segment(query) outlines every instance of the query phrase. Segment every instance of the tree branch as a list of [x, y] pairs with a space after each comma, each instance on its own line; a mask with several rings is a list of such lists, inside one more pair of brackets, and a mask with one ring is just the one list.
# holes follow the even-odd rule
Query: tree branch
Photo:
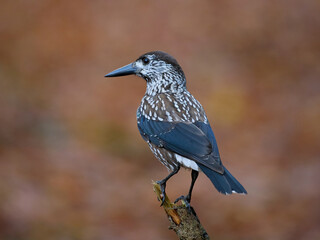
[[[195, 212], [191, 206], [189, 210], [183, 201], [180, 201], [183, 203], [179, 205], [171, 203], [167, 195], [165, 195], [165, 200], [162, 206], [166, 213], [170, 224], [169, 228], [175, 231], [180, 240], [208, 240], [209, 236], [201, 224]], [[153, 189], [155, 192], [159, 201], [163, 198], [160, 188], [160, 185], [153, 181]]]

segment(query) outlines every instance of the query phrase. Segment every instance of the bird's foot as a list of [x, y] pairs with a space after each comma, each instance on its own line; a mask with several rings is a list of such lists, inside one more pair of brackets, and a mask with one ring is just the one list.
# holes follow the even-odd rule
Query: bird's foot
[[164, 181], [157, 181], [157, 185], [158, 184], [160, 185], [161, 193], [160, 197], [161, 197], [160, 201], [161, 201], [160, 207], [164, 204], [166, 196], [165, 187], [166, 189], [166, 182]]
[[184, 205], [185, 205], [186, 209], [195, 216], [197, 216], [193, 208], [190, 204], [191, 198], [189, 195], [185, 196], [183, 195], [179, 197], [174, 201], [175, 205], [178, 201], [182, 200]]
[[176, 203], [181, 200], [183, 201], [183, 202], [190, 211], [191, 206], [190, 205], [190, 200], [191, 200], [189, 195], [185, 196], [183, 195], [179, 197], [173, 202]]

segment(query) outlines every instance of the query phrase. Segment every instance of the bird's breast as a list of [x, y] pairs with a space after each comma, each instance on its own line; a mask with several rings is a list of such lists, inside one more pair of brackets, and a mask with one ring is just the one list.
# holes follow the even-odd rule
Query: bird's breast
[[195, 121], [207, 122], [207, 118], [203, 109], [201, 105], [190, 93], [180, 94], [172, 94], [162, 93], [154, 96], [146, 95], [142, 99], [140, 107], [138, 109], [139, 114], [143, 115], [147, 119], [159, 121], [178, 122], [197, 122]]

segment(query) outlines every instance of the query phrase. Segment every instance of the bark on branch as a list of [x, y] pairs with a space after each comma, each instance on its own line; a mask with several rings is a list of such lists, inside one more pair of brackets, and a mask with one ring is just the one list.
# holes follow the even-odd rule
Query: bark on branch
[[[176, 233], [180, 240], [208, 240], [209, 237], [206, 231], [201, 224], [195, 212], [191, 206], [190, 209], [187, 208], [183, 201], [179, 201], [183, 204], [175, 204], [171, 203], [167, 195], [165, 195], [165, 200], [162, 206], [166, 213], [170, 224], [169, 229], [172, 229]], [[153, 188], [156, 194], [159, 201], [163, 198], [160, 188], [160, 185], [153, 181]]]

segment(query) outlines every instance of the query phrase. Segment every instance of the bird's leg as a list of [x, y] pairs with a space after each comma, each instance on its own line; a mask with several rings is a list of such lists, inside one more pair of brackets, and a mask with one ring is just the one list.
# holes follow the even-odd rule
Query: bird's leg
[[174, 203], [176, 203], [180, 200], [184, 200], [186, 203], [187, 207], [190, 207], [190, 204], [189, 204], [191, 200], [192, 191], [197, 178], [199, 173], [198, 171], [192, 169], [191, 176], [192, 179], [188, 194], [187, 196], [180, 196], [180, 197], [176, 199]]
[[159, 181], [156, 182], [160, 185], [162, 195], [161, 204], [160, 206], [162, 206], [165, 200], [165, 194], [166, 196], [165, 190], [166, 186], [166, 182], [174, 175], [180, 170], [180, 164], [178, 164], [178, 165], [174, 167], [173, 171], [171, 172], [170, 173], [167, 177]]
[[192, 170], [191, 175], [192, 180], [191, 183], [189, 190], [189, 192], [186, 199], [187, 199], [187, 200], [190, 204], [191, 198], [191, 196], [194, 185], [199, 174], [199, 172], [195, 170]]

